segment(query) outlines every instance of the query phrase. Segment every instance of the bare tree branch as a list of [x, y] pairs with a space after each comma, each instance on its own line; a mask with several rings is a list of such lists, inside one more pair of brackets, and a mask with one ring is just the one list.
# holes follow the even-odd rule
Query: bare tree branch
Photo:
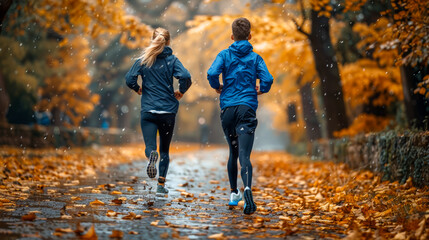
[[297, 24], [299, 23], [293, 18], [291, 18], [292, 22], [295, 24], [298, 31], [303, 34], [309, 38], [310, 36], [310, 34], [304, 31], [303, 28], [302, 28], [305, 22], [305, 21], [304, 19], [301, 25]]
[[308, 19], [308, 18], [305, 12], [304, 7], [303, 0], [299, 1], [299, 2], [301, 13], [303, 20], [301, 24], [298, 24], [297, 20], [296, 19], [292, 17], [290, 18], [295, 25], [298, 31], [304, 35], [309, 38], [310, 37], [310, 33], [305, 32], [303, 29], [303, 27], [305, 23]]

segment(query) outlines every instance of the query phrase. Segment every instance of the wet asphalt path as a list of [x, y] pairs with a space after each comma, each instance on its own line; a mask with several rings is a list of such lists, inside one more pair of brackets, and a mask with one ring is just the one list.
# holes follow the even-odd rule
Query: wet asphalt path
[[[109, 239], [115, 229], [121, 231], [124, 239], [166, 239], [175, 238], [204, 239], [211, 237], [222, 236], [230, 238], [258, 238], [279, 235], [280, 231], [271, 230], [246, 233], [246, 225], [252, 226], [259, 215], [245, 216], [242, 212], [242, 205], [230, 210], [227, 205], [229, 190], [226, 168], [227, 149], [211, 149], [172, 155], [166, 186], [170, 191], [167, 198], [155, 198], [156, 179], [149, 179], [145, 172], [146, 160], [138, 160], [128, 164], [116, 166], [106, 173], [100, 173], [89, 178], [70, 179], [45, 188], [32, 195], [26, 200], [17, 201], [15, 211], [5, 212], [0, 212], [0, 239], [75, 239], [77, 235], [73, 232], [77, 229], [78, 223], [86, 231], [93, 224], [98, 239]], [[36, 214], [36, 219], [32, 221], [22, 221], [22, 216], [32, 212]], [[96, 205], [96, 200], [101, 201], [100, 205]]]

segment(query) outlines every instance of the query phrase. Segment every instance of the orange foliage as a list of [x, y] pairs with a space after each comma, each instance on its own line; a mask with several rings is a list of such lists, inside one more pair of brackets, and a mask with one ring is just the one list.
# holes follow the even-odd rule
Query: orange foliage
[[344, 3], [345, 4], [343, 12], [353, 11], [360, 11], [362, 6], [366, 4], [367, 0], [345, 0]]
[[312, 9], [313, 10], [317, 12], [318, 12], [318, 16], [324, 16], [328, 18], [332, 17], [331, 16], [331, 12], [333, 9], [331, 5], [330, 4], [330, 0], [310, 0], [310, 2]]
[[344, 65], [341, 69], [342, 82], [345, 99], [351, 106], [353, 108], [363, 104], [370, 104], [374, 106], [388, 106], [395, 102], [403, 99], [403, 93], [399, 69], [396, 67], [390, 67], [382, 68], [374, 61], [367, 59], [362, 59], [354, 63]]
[[426, 97], [424, 98], [429, 98], [429, 90], [428, 92], [429, 86], [429, 75], [426, 75], [423, 79], [423, 81], [419, 83], [418, 83], [417, 87], [414, 91], [415, 94], [420, 94], [424, 96]]
[[396, 61], [396, 65], [409, 65], [416, 66], [417, 64], [428, 65], [429, 61], [429, 39], [426, 37], [429, 30], [429, 2], [425, 0], [400, 0], [391, 2], [393, 10], [389, 10], [383, 13], [387, 17], [383, 17], [373, 24], [369, 26], [362, 23], [356, 24], [354, 30], [360, 34], [363, 39], [360, 46], [374, 51], [375, 54], [386, 51], [392, 51], [398, 54]]
[[386, 117], [382, 117], [369, 114], [361, 114], [354, 119], [353, 122], [350, 127], [334, 133], [334, 136], [338, 138], [350, 136], [354, 136], [358, 134], [364, 133], [377, 132], [383, 131], [389, 124], [392, 120], [391, 118]]
[[150, 27], [140, 22], [140, 19], [126, 12], [126, 5], [124, 0], [108, 1], [65, 0], [61, 1], [53, 0], [43, 0], [36, 3], [30, 2], [25, 6], [25, 10], [28, 15], [33, 16], [42, 26], [52, 29], [59, 34], [67, 37], [73, 34], [82, 34], [95, 38], [101, 35], [106, 34], [110, 35], [117, 34], [121, 34], [121, 43], [131, 48], [145, 46], [150, 39], [152, 31]]
[[42, 99], [38, 103], [35, 108], [39, 111], [49, 111], [58, 110], [65, 113], [70, 119], [73, 126], [78, 126], [85, 116], [87, 116], [92, 111], [99, 100], [99, 95], [90, 93], [89, 86], [91, 79], [90, 75], [86, 67], [88, 60], [87, 56], [90, 52], [87, 39], [80, 37], [76, 37], [60, 49], [60, 56], [56, 58], [51, 58], [49, 62], [52, 68], [56, 68], [61, 64], [62, 72], [56, 74], [46, 79], [45, 80], [45, 85], [41, 90]]

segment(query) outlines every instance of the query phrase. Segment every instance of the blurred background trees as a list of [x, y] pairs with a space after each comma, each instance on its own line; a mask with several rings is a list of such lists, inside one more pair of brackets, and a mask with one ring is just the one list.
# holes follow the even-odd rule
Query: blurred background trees
[[[268, 120], [260, 122], [272, 129], [267, 135], [285, 131], [294, 143], [305, 143], [327, 138], [352, 136], [359, 134], [397, 128], [427, 129], [429, 112], [428, 41], [428, 17], [429, 2], [422, 0], [322, 0], [270, 0], [192, 1], [172, 0], [65, 1], [43, 0], [35, 1], [9, 0], [0, 5], [1, 32], [0, 41], [0, 120], [11, 123], [28, 124], [35, 123], [74, 126], [129, 128], [138, 130], [140, 103], [138, 97], [124, 85], [124, 75], [150, 38], [152, 27], [166, 27], [173, 36], [173, 51], [191, 72], [194, 84], [182, 101], [178, 116], [176, 138], [180, 140], [218, 142], [223, 141], [219, 118], [218, 95], [210, 88], [206, 79], [206, 72], [218, 52], [230, 45], [231, 23], [236, 17], [245, 16], [252, 22], [252, 43], [255, 51], [264, 58], [275, 79], [271, 92], [260, 97], [260, 117]], [[200, 137], [202, 132], [207, 132], [208, 137]]]

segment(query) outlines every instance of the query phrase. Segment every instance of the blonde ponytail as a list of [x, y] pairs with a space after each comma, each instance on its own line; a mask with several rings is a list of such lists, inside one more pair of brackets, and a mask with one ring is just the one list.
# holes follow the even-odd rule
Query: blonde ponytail
[[161, 28], [157, 28], [154, 32], [152, 38], [151, 44], [144, 50], [142, 54], [138, 59], [141, 59], [141, 65], [145, 65], [149, 68], [153, 65], [158, 55], [163, 52], [165, 45], [169, 44], [170, 36], [169, 32], [165, 29]]

